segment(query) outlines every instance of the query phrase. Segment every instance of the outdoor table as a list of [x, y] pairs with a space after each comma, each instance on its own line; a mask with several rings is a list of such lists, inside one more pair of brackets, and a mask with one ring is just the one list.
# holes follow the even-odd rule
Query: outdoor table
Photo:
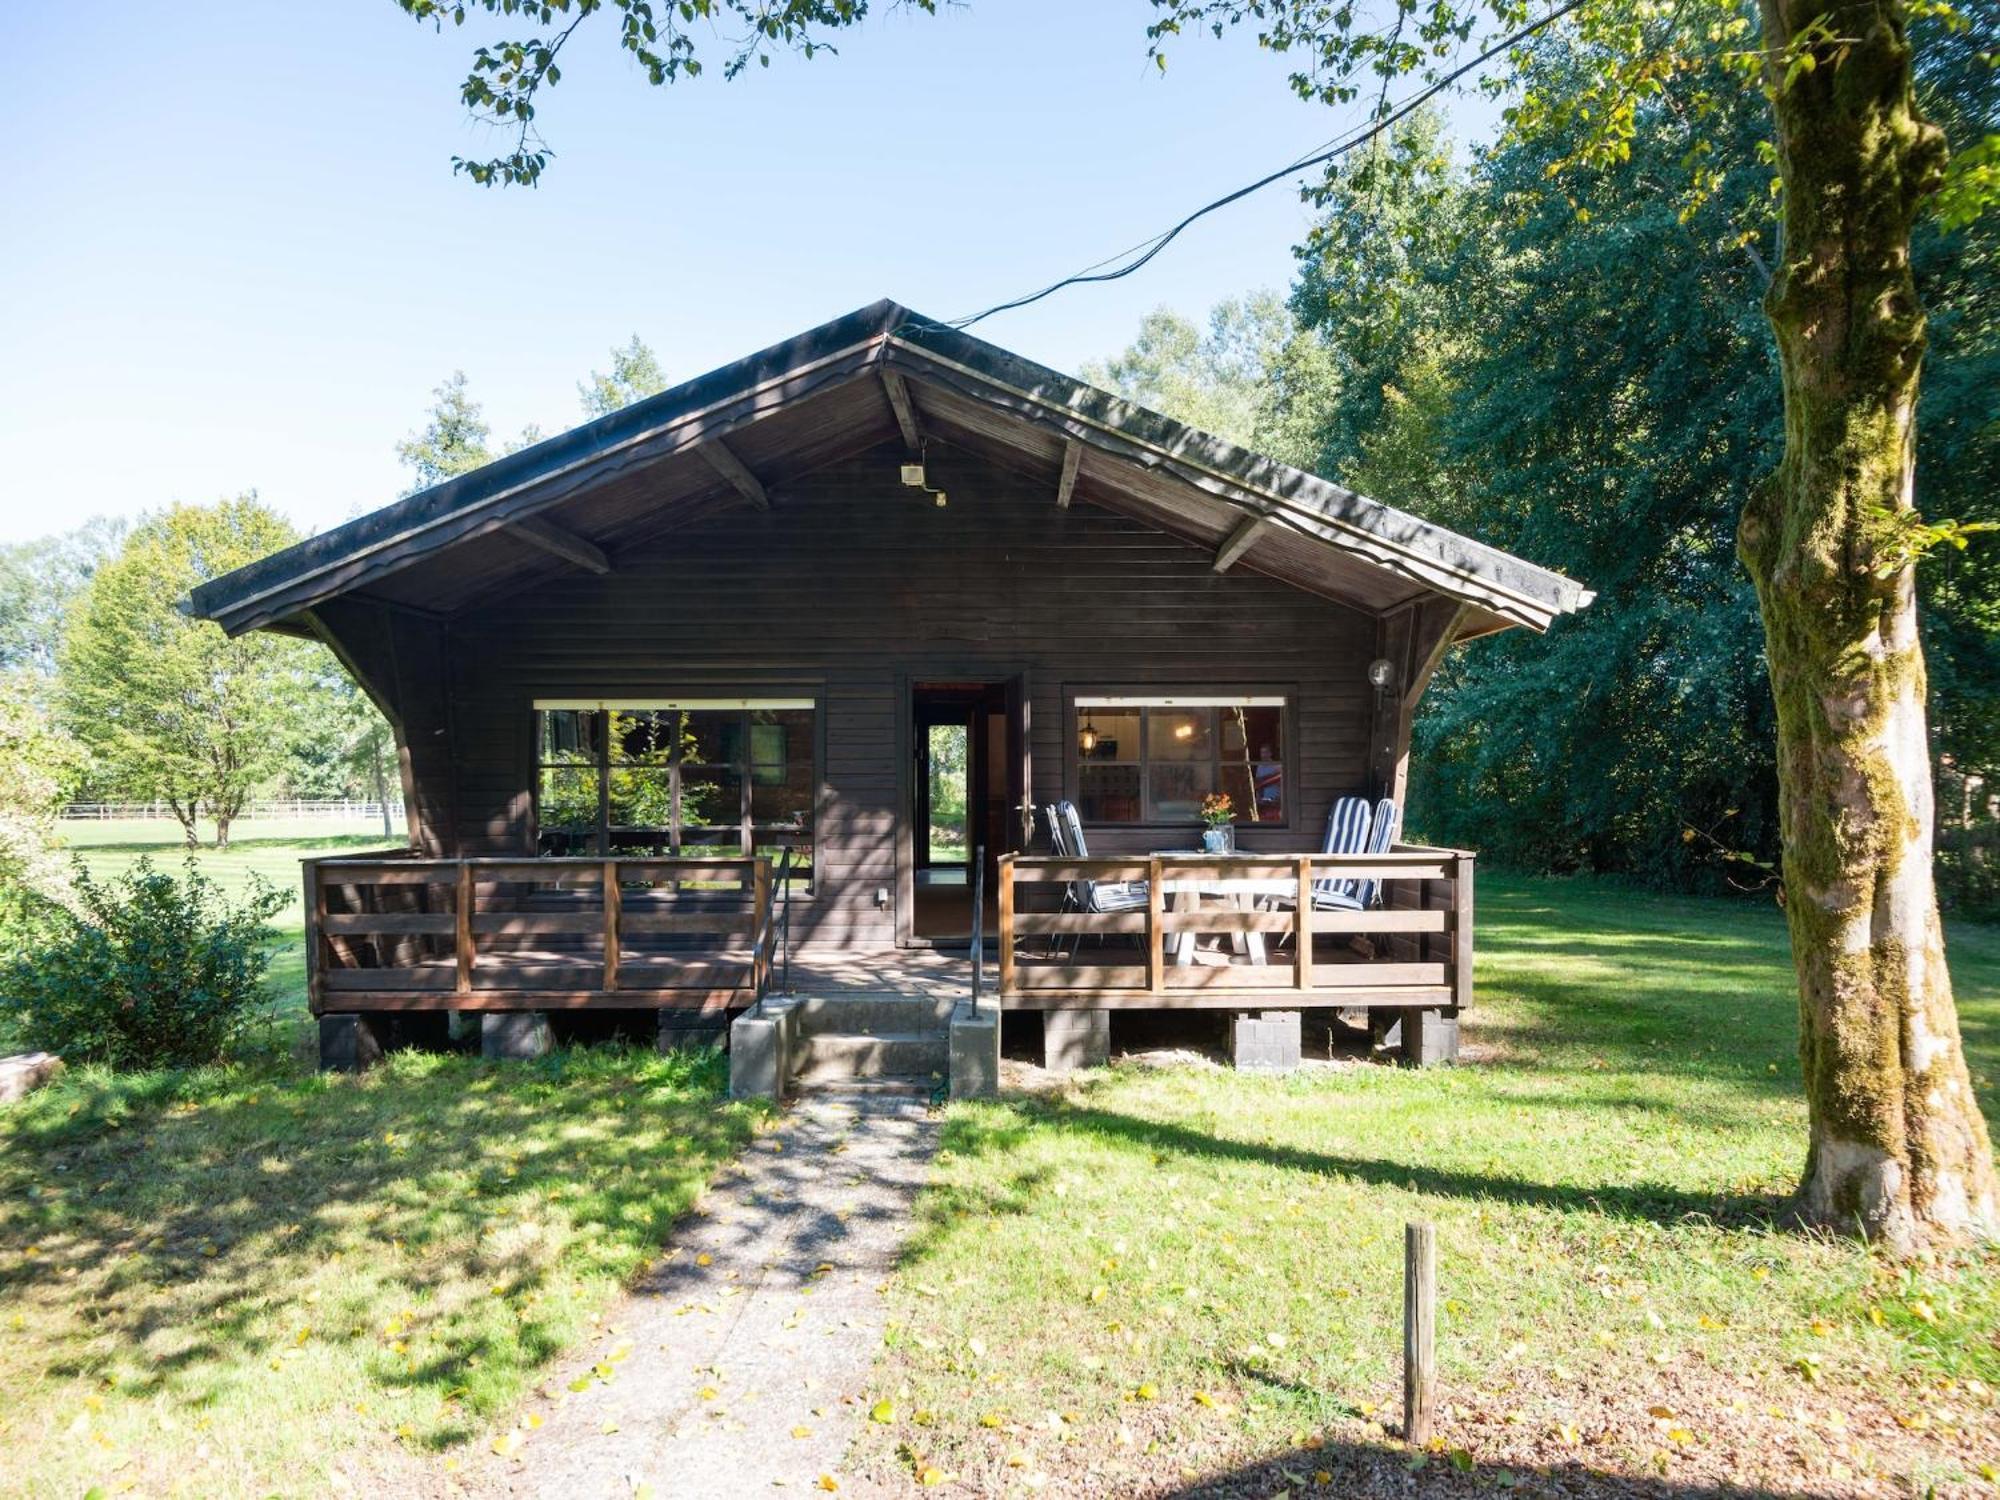
[[[1172, 911], [1196, 911], [1205, 896], [1222, 896], [1239, 910], [1252, 910], [1257, 896], [1285, 897], [1296, 894], [1296, 885], [1291, 879], [1268, 877], [1238, 877], [1206, 874], [1168, 877], [1161, 881], [1163, 895], [1170, 897]], [[1231, 934], [1232, 945], [1255, 964], [1262, 965], [1267, 962], [1263, 934], [1257, 932]], [[1175, 952], [1175, 963], [1182, 967], [1193, 963], [1197, 933], [1191, 930], [1179, 934]], [[1163, 858], [1214, 858], [1204, 850], [1179, 848], [1150, 851], [1152, 856]]]

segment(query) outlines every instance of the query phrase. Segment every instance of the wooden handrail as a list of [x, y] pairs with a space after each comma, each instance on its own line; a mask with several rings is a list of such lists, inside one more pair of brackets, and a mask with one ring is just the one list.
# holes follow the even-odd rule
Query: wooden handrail
[[[1471, 1003], [1473, 856], [1467, 851], [1399, 844], [1388, 852], [1351, 854], [1317, 852], [1116, 856], [1007, 855], [1000, 860], [999, 989], [1003, 1006], [1178, 1005], [1392, 1005], [1404, 1008], [1465, 1007]], [[1024, 909], [1023, 891], [1082, 883], [1145, 883], [1147, 899], [1138, 907], [1055, 912], [1045, 896], [1038, 911]], [[1382, 903], [1362, 911], [1314, 906], [1314, 887], [1327, 879], [1377, 881]], [[1250, 954], [1229, 963], [1195, 965], [1178, 945], [1198, 933], [1231, 934]], [[1194, 906], [1204, 885], [1245, 902], [1259, 897], [1261, 909], [1202, 910]], [[1315, 939], [1372, 936], [1373, 950], [1316, 955]], [[1257, 958], [1259, 941], [1293, 943], [1289, 962]], [[1137, 960], [1119, 957], [1112, 944], [1137, 938], [1143, 946]], [[1083, 938], [1103, 940], [1086, 955]]]

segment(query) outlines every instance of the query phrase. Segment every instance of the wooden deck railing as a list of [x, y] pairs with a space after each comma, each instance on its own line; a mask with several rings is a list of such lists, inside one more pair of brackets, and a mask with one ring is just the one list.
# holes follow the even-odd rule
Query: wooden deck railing
[[665, 1008], [706, 1012], [748, 1007], [769, 985], [778, 942], [774, 883], [768, 858], [501, 858], [433, 859], [394, 852], [304, 862], [308, 992], [313, 1012], [425, 1009], [516, 1010], [602, 1008]]
[[[1386, 1007], [1415, 1009], [1468, 1006], [1471, 1000], [1474, 856], [1461, 851], [1402, 845], [1382, 855], [1266, 854], [1107, 857], [1005, 856], [999, 866], [999, 991], [1005, 1009], [1125, 1008]], [[1125, 911], [1082, 911], [1063, 898], [1076, 882], [1146, 882], [1146, 904]], [[1381, 881], [1380, 903], [1363, 912], [1314, 908], [1313, 884], [1329, 878]], [[1196, 952], [1201, 937], [1221, 937], [1221, 951]]]

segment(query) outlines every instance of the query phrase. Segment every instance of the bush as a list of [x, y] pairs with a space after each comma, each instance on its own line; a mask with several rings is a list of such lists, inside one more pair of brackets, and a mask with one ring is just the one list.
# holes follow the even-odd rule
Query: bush
[[224, 1060], [241, 1040], [265, 998], [263, 983], [271, 960], [265, 924], [286, 899], [256, 876], [241, 901], [233, 901], [189, 861], [184, 878], [157, 870], [143, 857], [132, 870], [101, 884], [77, 866], [71, 907], [36, 899], [26, 919], [9, 934], [8, 953], [0, 971], [0, 1001], [9, 1031], [28, 1046], [59, 1052], [72, 1062], [97, 1062], [120, 1068], [198, 1065]]

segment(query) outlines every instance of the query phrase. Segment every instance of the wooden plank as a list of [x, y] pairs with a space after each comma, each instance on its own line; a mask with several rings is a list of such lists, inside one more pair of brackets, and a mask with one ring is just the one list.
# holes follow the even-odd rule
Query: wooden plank
[[770, 504], [769, 497], [763, 484], [719, 436], [697, 445], [695, 450], [708, 464], [754, 506], [761, 510], [769, 510]]
[[1442, 987], [1447, 984], [1447, 964], [1427, 962], [1390, 963], [1370, 962], [1318, 964], [1315, 987], [1325, 990], [1353, 987], [1372, 987], [1385, 984], [1403, 984]]
[[1378, 909], [1366, 911], [1352, 911], [1341, 909], [1317, 909], [1314, 914], [1315, 929], [1322, 933], [1440, 933], [1450, 930], [1452, 913], [1442, 910], [1420, 909]]
[[603, 988], [612, 993], [619, 989], [622, 936], [620, 921], [621, 909], [621, 889], [616, 861], [606, 861], [603, 874], [602, 920], [602, 948]]
[[519, 859], [495, 858], [466, 861], [473, 867], [475, 879], [481, 883], [501, 882], [527, 884], [552, 889], [568, 889], [600, 886], [603, 879], [603, 863], [596, 861], [579, 861], [564, 859]]
[[302, 909], [305, 915], [305, 977], [309, 1011], [316, 1016], [320, 1010], [324, 923], [327, 915], [324, 886], [319, 876], [317, 860], [304, 860], [302, 864]]
[[1225, 573], [1248, 552], [1270, 524], [1269, 520], [1262, 516], [1249, 516], [1239, 523], [1217, 550], [1212, 566], [1214, 573]]
[[1036, 988], [1088, 992], [1094, 989], [1144, 991], [1148, 983], [1148, 969], [1142, 964], [1101, 964], [1027, 961], [1016, 964], [1014, 979], [1015, 987], [1024, 991]]
[[1266, 932], [1289, 934], [1295, 925], [1292, 913], [1285, 911], [1246, 911], [1235, 908], [1164, 912], [1161, 921], [1162, 930], [1169, 933], [1233, 933]]
[[1023, 883], [1120, 882], [1145, 881], [1152, 867], [1144, 857], [1074, 859], [1039, 856], [1016, 858], [1014, 867], [1017, 881]]
[[321, 931], [327, 933], [368, 936], [407, 935], [450, 935], [455, 929], [455, 919], [451, 914], [361, 912], [357, 913], [329, 913], [320, 918]]
[[999, 947], [997, 985], [1002, 994], [1013, 988], [1016, 981], [1016, 956], [1015, 951], [1017, 924], [1015, 909], [1015, 875], [1016, 855], [1009, 853], [1001, 856], [998, 862], [999, 887], [997, 897]]
[[625, 910], [622, 916], [623, 931], [628, 935], [686, 933], [748, 938], [756, 935], [757, 923], [753, 914], [743, 912], [711, 912], [687, 911], [663, 913]]
[[753, 983], [761, 994], [768, 981], [768, 956], [763, 938], [770, 920], [772, 888], [770, 862], [760, 857], [755, 863], [755, 877], [752, 896], [753, 916], [753, 935], [759, 937], [753, 959]]
[[477, 1011], [509, 1011], [603, 1009], [664, 1009], [712, 1012], [748, 1008], [757, 998], [750, 988], [733, 986], [712, 988], [622, 989], [614, 994], [595, 988], [564, 990], [525, 990], [479, 989], [464, 993], [429, 990], [383, 991], [343, 998], [338, 1010], [362, 1012], [458, 1009]]
[[611, 563], [605, 552], [593, 543], [541, 516], [528, 516], [510, 523], [507, 530], [522, 541], [601, 576], [611, 573]]
[[458, 868], [455, 897], [454, 928], [455, 989], [461, 995], [471, 993], [476, 951], [476, 946], [472, 928], [475, 888], [470, 867], [462, 862]]
[[442, 967], [432, 968], [397, 967], [331, 970], [323, 976], [323, 986], [328, 993], [348, 993], [402, 990], [435, 990], [449, 992], [453, 987], [453, 972]]
[[371, 861], [348, 865], [333, 861], [321, 861], [322, 879], [329, 883], [362, 886], [400, 886], [451, 885], [455, 879], [455, 866], [448, 862], [426, 863], [418, 867], [400, 866]]
[[1297, 862], [1294, 899], [1297, 928], [1294, 947], [1293, 984], [1298, 990], [1309, 991], [1315, 983], [1315, 962], [1314, 947], [1319, 916], [1311, 899], [1312, 865], [1309, 857], [1302, 857]]
[[475, 913], [471, 919], [472, 931], [480, 935], [503, 936], [550, 935], [593, 935], [601, 932], [603, 920], [600, 912], [541, 913], [505, 912], [491, 913]]
[[1003, 1008], [1010, 1010], [1060, 1009], [1189, 1010], [1303, 1009], [1324, 1007], [1409, 1009], [1449, 1004], [1451, 992], [1447, 986], [1412, 986], [1333, 992], [1321, 988], [1307, 996], [1287, 986], [1263, 991], [1226, 988], [1171, 991], [1156, 995], [1144, 989], [1020, 988], [1003, 998]]
[[1216, 989], [1243, 989], [1268, 990], [1282, 988], [1291, 982], [1294, 965], [1231, 963], [1220, 965], [1174, 965], [1167, 968], [1165, 990], [1170, 995], [1190, 991]]
[[1132, 935], [1146, 932], [1147, 918], [1145, 912], [1135, 910], [1107, 913], [1072, 912], [1068, 913], [1022, 913], [1013, 915], [1014, 930], [1021, 935], [1106, 934]]
[[1059, 480], [1056, 503], [1059, 508], [1069, 508], [1078, 477], [1084, 450], [1083, 444], [1073, 439], [1067, 439], [1064, 444], [1061, 472]]
[[881, 380], [906, 448], [914, 452], [922, 448], [922, 436], [913, 401], [903, 377], [897, 372], [885, 365], [880, 367]]
[[1164, 887], [1161, 877], [1161, 860], [1156, 856], [1148, 861], [1146, 949], [1146, 988], [1157, 995], [1163, 988], [1165, 963], [1165, 945], [1163, 929], [1164, 907]]
[[1470, 853], [1460, 853], [1455, 860], [1452, 917], [1455, 925], [1452, 952], [1452, 984], [1455, 1004], [1462, 1010], [1470, 1008], [1473, 998], [1474, 964], [1474, 881], [1475, 859]]

